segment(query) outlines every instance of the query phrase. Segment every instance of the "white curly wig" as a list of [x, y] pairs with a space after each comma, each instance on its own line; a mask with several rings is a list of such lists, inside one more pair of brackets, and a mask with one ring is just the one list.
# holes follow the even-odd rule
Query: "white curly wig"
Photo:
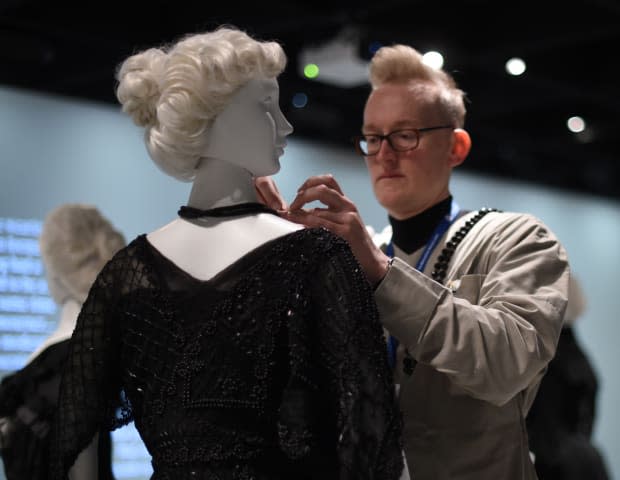
[[46, 215], [39, 240], [40, 250], [46, 273], [50, 293], [57, 304], [61, 305], [71, 298], [81, 304], [85, 301], [91, 286], [99, 272], [111, 257], [126, 244], [124, 237], [93, 205], [77, 204], [62, 204]]
[[217, 115], [223, 111], [230, 98], [247, 82], [259, 76], [274, 78], [284, 70], [286, 63], [285, 53], [279, 43], [254, 40], [246, 33], [235, 28], [223, 26], [214, 31], [186, 36], [170, 47], [152, 48], [131, 56], [120, 65], [116, 75], [118, 83], [116, 94], [124, 112], [128, 113], [136, 124], [145, 128], [145, 143], [150, 156], [164, 172], [182, 181], [192, 181], [201, 156], [207, 146], [207, 132]]

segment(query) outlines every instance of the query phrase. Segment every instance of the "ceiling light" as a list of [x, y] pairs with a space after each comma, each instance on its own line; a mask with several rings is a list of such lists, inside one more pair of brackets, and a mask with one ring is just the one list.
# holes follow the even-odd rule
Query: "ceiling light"
[[524, 73], [526, 69], [526, 64], [521, 58], [513, 57], [506, 62], [505, 67], [506, 71], [511, 75], [518, 76]]

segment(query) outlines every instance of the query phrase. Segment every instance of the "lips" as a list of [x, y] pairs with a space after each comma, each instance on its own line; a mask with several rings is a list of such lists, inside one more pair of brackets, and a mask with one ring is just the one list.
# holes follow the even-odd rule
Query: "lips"
[[387, 179], [391, 179], [402, 178], [405, 176], [399, 173], [385, 173], [380, 175], [377, 178], [377, 180]]

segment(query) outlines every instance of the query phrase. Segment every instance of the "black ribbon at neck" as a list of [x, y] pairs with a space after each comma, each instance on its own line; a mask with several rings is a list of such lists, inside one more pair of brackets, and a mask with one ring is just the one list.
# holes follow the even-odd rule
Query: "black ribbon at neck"
[[204, 217], [220, 217], [237, 216], [249, 214], [268, 213], [278, 215], [277, 211], [259, 202], [247, 202], [228, 206], [218, 207], [210, 209], [200, 209], [188, 206], [181, 206], [178, 211], [179, 216], [186, 219], [192, 219]]

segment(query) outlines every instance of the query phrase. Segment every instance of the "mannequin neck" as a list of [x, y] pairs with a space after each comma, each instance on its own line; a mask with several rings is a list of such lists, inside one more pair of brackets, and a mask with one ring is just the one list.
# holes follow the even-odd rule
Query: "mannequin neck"
[[56, 328], [30, 355], [27, 360], [27, 364], [31, 361], [44, 350], [51, 345], [65, 340], [71, 337], [76, 324], [77, 319], [81, 309], [81, 304], [71, 298], [61, 305], [59, 315], [59, 320]]
[[57, 335], [63, 337], [71, 335], [75, 327], [76, 321], [81, 309], [81, 304], [71, 298], [62, 304], [59, 316], [59, 321], [56, 329], [52, 335], [55, 336]]
[[188, 206], [204, 209], [226, 206], [247, 202], [258, 202], [258, 197], [254, 185], [252, 174], [247, 170], [227, 161], [216, 158], [203, 158], [198, 169], [189, 197]]

